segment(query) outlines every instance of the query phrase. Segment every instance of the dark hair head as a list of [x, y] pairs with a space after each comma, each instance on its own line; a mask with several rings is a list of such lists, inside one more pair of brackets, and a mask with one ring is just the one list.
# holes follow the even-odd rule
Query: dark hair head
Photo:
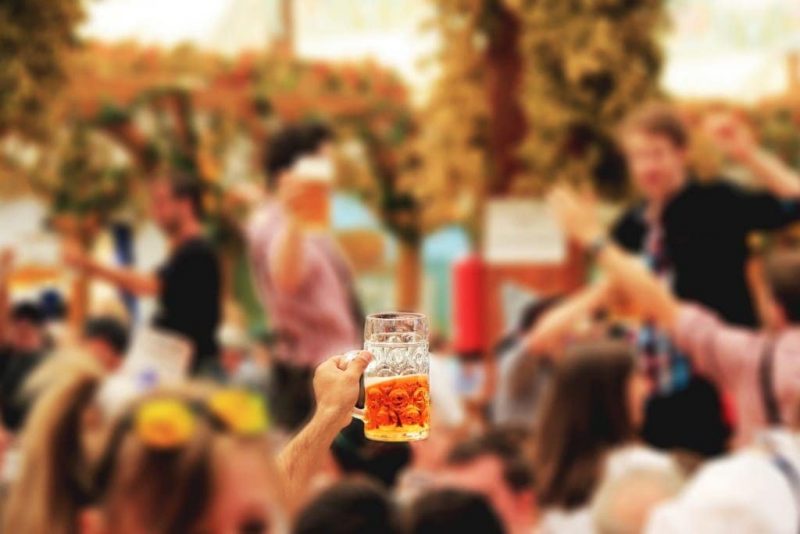
[[393, 507], [387, 492], [378, 485], [365, 481], [351, 481], [340, 483], [323, 492], [307, 506], [300, 514], [293, 530], [293, 534], [399, 534], [399, 528]]
[[329, 126], [321, 122], [315, 121], [305, 124], [302, 128], [302, 133], [304, 141], [304, 150], [308, 153], [314, 153], [318, 152], [324, 143], [332, 141], [334, 137], [333, 133]]
[[89, 319], [84, 326], [83, 335], [85, 339], [95, 339], [100, 340], [106, 343], [118, 354], [122, 356], [126, 351], [128, 346], [129, 336], [127, 327], [120, 321], [112, 317], [95, 317]]
[[268, 142], [264, 162], [268, 188], [274, 189], [281, 174], [291, 168], [301, 156], [308, 152], [308, 143], [303, 129], [297, 126], [287, 126], [272, 137]]
[[54, 289], [50, 289], [43, 291], [40, 297], [40, 306], [46, 320], [59, 320], [66, 317], [67, 307], [62, 294]]
[[534, 445], [534, 467], [537, 478], [538, 499], [543, 506], [580, 507], [587, 502], [596, 485], [603, 458], [607, 451], [632, 439], [635, 433], [627, 401], [628, 381], [634, 371], [633, 352], [627, 343], [615, 341], [598, 341], [573, 346], [556, 366], [553, 380], [543, 405]]
[[532, 489], [534, 485], [534, 475], [529, 463], [523, 454], [523, 445], [528, 433], [521, 429], [495, 429], [482, 436], [457, 444], [448, 455], [448, 465], [466, 465], [484, 456], [494, 456], [502, 462], [504, 480], [513, 492], [518, 493]]
[[15, 321], [28, 322], [36, 326], [42, 326], [45, 321], [45, 315], [40, 306], [33, 302], [27, 301], [23, 301], [13, 305], [10, 316], [12, 320]]
[[171, 172], [165, 179], [169, 184], [173, 198], [183, 200], [190, 202], [194, 214], [197, 219], [202, 219], [205, 212], [203, 202], [203, 197], [205, 189], [204, 185], [201, 179], [193, 175], [181, 172]]
[[623, 121], [621, 131], [623, 135], [634, 132], [642, 132], [650, 135], [666, 137], [676, 148], [685, 149], [689, 143], [689, 135], [686, 125], [673, 107], [663, 103], [651, 103], [644, 106], [635, 111]]
[[409, 534], [462, 534], [466, 532], [472, 532], [484, 534], [504, 534], [504, 529], [500, 519], [484, 498], [478, 494], [466, 491], [453, 489], [445, 489], [424, 494], [414, 503], [409, 521]]
[[792, 323], [800, 323], [800, 253], [793, 251], [780, 251], [772, 253], [768, 259], [766, 267], [768, 280], [776, 299], [783, 309], [788, 320]]
[[401, 471], [411, 462], [411, 448], [405, 443], [384, 443], [367, 440], [364, 436], [363, 425], [360, 421], [354, 421], [339, 434], [333, 444], [331, 449], [334, 459], [341, 470], [346, 473], [366, 475], [388, 487], [393, 487]]

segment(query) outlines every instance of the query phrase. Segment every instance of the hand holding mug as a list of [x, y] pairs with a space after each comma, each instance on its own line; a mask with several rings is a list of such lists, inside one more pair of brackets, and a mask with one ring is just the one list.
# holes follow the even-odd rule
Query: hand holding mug
[[371, 353], [361, 350], [356, 357], [351, 359], [344, 356], [335, 356], [320, 364], [316, 369], [313, 382], [318, 412], [332, 418], [340, 428], [347, 426], [351, 420], [354, 406], [358, 400], [360, 381], [362, 375], [372, 359]]

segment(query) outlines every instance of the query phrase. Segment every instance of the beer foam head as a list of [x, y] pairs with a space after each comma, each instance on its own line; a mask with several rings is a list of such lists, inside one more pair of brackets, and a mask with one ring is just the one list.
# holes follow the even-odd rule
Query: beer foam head
[[328, 157], [316, 156], [304, 156], [297, 161], [292, 168], [293, 174], [299, 179], [329, 183], [333, 181], [335, 172], [333, 163]]

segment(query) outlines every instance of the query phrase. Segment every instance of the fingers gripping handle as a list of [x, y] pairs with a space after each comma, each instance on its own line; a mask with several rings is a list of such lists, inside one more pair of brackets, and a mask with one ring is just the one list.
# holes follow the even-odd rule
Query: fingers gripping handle
[[[352, 350], [345, 353], [343, 358], [344, 366], [345, 367], [363, 351], [361, 350]], [[366, 411], [362, 408], [354, 407], [352, 413], [352, 417], [366, 423]]]

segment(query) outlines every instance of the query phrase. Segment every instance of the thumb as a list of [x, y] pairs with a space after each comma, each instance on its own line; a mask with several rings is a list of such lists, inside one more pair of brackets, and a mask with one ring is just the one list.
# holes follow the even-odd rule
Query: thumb
[[361, 351], [354, 359], [349, 362], [345, 372], [351, 376], [358, 377], [363, 374], [366, 368], [372, 360], [372, 354], [366, 351]]

